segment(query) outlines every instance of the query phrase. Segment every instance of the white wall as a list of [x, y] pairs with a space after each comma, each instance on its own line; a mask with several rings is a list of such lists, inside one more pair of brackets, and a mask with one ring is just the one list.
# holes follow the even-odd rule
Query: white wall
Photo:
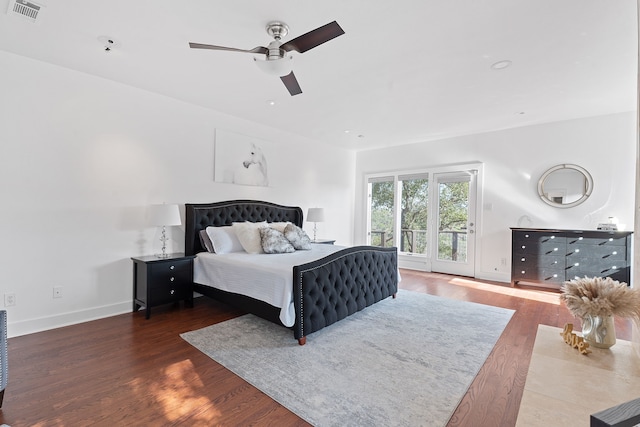
[[[355, 213], [356, 223], [354, 241], [359, 244], [365, 242], [365, 174], [399, 170], [413, 170], [421, 167], [480, 161], [484, 164], [483, 205], [479, 206], [481, 218], [476, 260], [476, 277], [507, 282], [510, 280], [511, 234], [509, 227], [526, 226], [546, 228], [595, 229], [598, 223], [607, 221], [608, 216], [615, 216], [632, 231], [634, 224], [635, 165], [636, 152], [635, 135], [635, 111], [591, 118], [553, 123], [383, 149], [360, 152], [356, 155], [356, 201]], [[537, 195], [538, 178], [549, 168], [560, 163], [572, 163], [584, 167], [594, 178], [594, 189], [591, 197], [581, 205], [567, 209], [554, 208], [542, 202]], [[500, 258], [507, 258], [509, 266], [501, 266]], [[532, 222], [521, 220], [526, 214]]]
[[[319, 237], [338, 239], [339, 244], [352, 244], [355, 154], [351, 152], [316, 146], [308, 140], [175, 100], [102, 79], [0, 51], [0, 177], [2, 184], [0, 191], [0, 253], [3, 269], [0, 281], [0, 302], [5, 293], [14, 293], [18, 304], [8, 308], [9, 335], [14, 336], [129, 311], [132, 307], [132, 269], [130, 257], [157, 252], [156, 231], [145, 223], [147, 205], [157, 203], [208, 202], [239, 198], [250, 198], [303, 207], [321, 206], [325, 208], [327, 222], [319, 224]], [[213, 141], [216, 128], [270, 141], [289, 160], [287, 170], [269, 172], [288, 176], [287, 185], [266, 188], [213, 183]], [[184, 232], [182, 228], [173, 228], [173, 251], [183, 250]], [[63, 298], [53, 299], [53, 286], [63, 286]], [[306, 223], [304, 228], [310, 233], [313, 225]]]

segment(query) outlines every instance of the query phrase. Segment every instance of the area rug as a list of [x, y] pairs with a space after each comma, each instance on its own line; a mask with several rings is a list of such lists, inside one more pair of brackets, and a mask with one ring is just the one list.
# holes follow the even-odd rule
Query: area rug
[[308, 336], [306, 345], [299, 346], [291, 331], [252, 315], [246, 315], [180, 335], [188, 342], [311, 424], [317, 426], [445, 426], [513, 314], [513, 310], [454, 300], [408, 291], [400, 291], [396, 299], [389, 298], [330, 326]]

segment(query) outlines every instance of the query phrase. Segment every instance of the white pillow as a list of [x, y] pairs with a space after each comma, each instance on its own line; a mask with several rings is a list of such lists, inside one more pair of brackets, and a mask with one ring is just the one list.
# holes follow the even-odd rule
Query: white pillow
[[285, 228], [290, 222], [274, 222], [272, 223], [268, 223], [268, 225], [269, 227], [278, 231], [281, 233], [283, 233]]
[[210, 226], [206, 228], [206, 232], [212, 244], [213, 252], [220, 254], [240, 252], [244, 249], [239, 240], [232, 226], [228, 226], [216, 227]]
[[263, 227], [267, 227], [267, 221], [255, 223], [246, 221], [242, 223], [236, 222], [232, 223], [233, 229], [242, 247], [248, 253], [253, 254], [264, 253], [262, 246], [259, 229]]

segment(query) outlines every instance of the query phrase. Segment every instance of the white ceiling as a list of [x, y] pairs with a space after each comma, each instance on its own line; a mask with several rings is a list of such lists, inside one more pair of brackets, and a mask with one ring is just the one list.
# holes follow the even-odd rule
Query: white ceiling
[[[638, 24], [636, 0], [405, 0], [383, 1], [359, 0], [230, 0], [118, 0], [100, 1], [78, 0], [34, 0], [45, 7], [37, 25], [6, 14], [9, 0], [0, 0], [0, 49], [109, 79], [254, 121], [329, 144], [354, 149], [362, 149], [429, 140], [559, 120], [636, 110]], [[278, 77], [263, 74], [253, 63], [252, 54], [189, 49], [188, 41], [247, 49], [267, 45], [270, 40], [264, 26], [271, 20], [285, 21], [291, 29], [284, 42], [336, 19], [346, 34], [303, 54], [294, 53], [294, 71], [304, 93], [292, 98]], [[117, 43], [111, 52], [105, 53], [99, 36], [108, 36]], [[512, 60], [512, 67], [497, 71], [489, 66], [500, 60]]]

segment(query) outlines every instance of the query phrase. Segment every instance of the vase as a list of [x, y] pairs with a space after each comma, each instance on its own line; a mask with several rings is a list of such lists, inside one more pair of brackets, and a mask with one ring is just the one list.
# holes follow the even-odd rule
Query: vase
[[600, 348], [609, 348], [616, 343], [616, 339], [614, 319], [613, 315], [603, 316], [597, 316], [587, 315], [582, 320], [582, 334], [585, 341], [589, 343], [590, 346]]

